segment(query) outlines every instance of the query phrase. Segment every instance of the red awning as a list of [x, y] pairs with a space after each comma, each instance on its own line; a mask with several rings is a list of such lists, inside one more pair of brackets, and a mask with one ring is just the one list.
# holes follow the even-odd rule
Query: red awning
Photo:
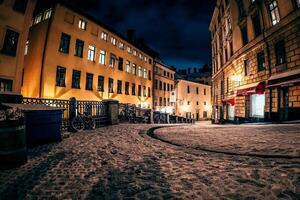
[[224, 100], [222, 101], [224, 105], [227, 104], [229, 104], [233, 106], [235, 105], [235, 98], [234, 97], [227, 100]]
[[250, 84], [237, 88], [237, 96], [245, 96], [253, 94], [264, 94], [265, 90], [265, 82], [258, 82], [256, 83]]

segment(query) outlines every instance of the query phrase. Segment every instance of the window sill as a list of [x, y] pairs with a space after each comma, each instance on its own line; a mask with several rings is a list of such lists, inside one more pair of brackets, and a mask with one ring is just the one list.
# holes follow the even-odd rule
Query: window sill
[[56, 87], [66, 87], [66, 85], [56, 85]]
[[2, 54], [13, 57], [16, 57], [16, 52], [10, 52], [3, 50], [2, 49], [1, 54]]
[[72, 87], [72, 89], [82, 89], [79, 87]]
[[74, 56], [79, 58], [83, 58], [83, 55], [79, 56], [81, 55], [77, 55], [75, 54]]

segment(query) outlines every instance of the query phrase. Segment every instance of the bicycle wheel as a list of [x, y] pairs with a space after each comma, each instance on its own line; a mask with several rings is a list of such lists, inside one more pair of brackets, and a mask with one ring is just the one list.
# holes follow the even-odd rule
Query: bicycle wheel
[[85, 129], [92, 130], [96, 128], [96, 123], [94, 118], [90, 117], [88, 117], [85, 122]]
[[80, 118], [82, 117], [77, 117], [79, 116], [75, 117], [71, 120], [71, 127], [74, 131], [79, 132], [83, 130], [85, 126], [84, 127], [84, 123], [82, 119]]

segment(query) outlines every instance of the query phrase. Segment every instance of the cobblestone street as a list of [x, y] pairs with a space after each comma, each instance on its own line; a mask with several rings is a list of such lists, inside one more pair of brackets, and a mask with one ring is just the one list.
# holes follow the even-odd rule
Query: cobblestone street
[[162, 140], [158, 140], [150, 137], [145, 132], [155, 125], [133, 125], [123, 124], [80, 133], [71, 134], [60, 143], [41, 146], [29, 151], [29, 161], [23, 166], [14, 170], [0, 171], [0, 199], [300, 199], [300, 125], [244, 125], [236, 126], [232, 125], [224, 126], [210, 125], [206, 122], [193, 125], [161, 128], [154, 131], [154, 135]]

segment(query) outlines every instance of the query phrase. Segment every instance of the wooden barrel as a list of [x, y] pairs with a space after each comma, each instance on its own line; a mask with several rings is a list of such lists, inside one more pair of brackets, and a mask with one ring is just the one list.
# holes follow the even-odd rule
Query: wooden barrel
[[18, 120], [14, 121], [10, 121], [0, 122], [0, 169], [9, 169], [17, 167], [23, 164], [27, 161], [26, 137], [25, 132], [25, 127], [24, 123]]

